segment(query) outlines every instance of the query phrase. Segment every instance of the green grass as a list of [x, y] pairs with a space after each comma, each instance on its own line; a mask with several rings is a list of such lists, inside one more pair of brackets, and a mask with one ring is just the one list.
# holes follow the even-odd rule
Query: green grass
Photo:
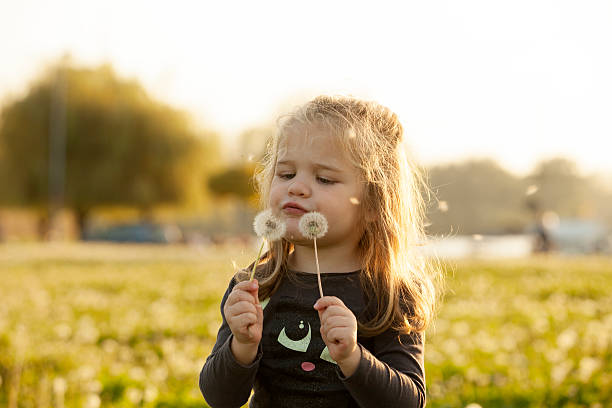
[[463, 261], [456, 264], [455, 273], [448, 278], [449, 292], [434, 329], [430, 330], [426, 354], [429, 398], [432, 406], [444, 407], [464, 406], [474, 401], [484, 407], [514, 406], [519, 407], [559, 406], [570, 407], [606, 407], [612, 405], [612, 259], [596, 258], [538, 258], [519, 261]]
[[[198, 250], [185, 247], [143, 246], [121, 246], [97, 244], [4, 244], [0, 248], [0, 406], [17, 407], [134, 407], [205, 407], [197, 383], [199, 371], [213, 344], [220, 321], [219, 301], [233, 272], [232, 261], [244, 266], [255, 253], [255, 249]], [[470, 260], [447, 264], [447, 295], [434, 326], [428, 330], [425, 355], [429, 407], [464, 407], [473, 402], [485, 407], [607, 407], [612, 405], [612, 258], [552, 258], [520, 260]]]

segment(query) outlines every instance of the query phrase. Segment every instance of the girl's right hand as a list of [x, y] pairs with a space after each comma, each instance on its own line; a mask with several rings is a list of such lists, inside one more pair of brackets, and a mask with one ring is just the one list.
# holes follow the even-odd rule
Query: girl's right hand
[[258, 299], [258, 282], [255, 278], [254, 280], [240, 282], [234, 286], [233, 290], [229, 295], [224, 306], [224, 316], [234, 336], [235, 341], [243, 345], [252, 345], [257, 346], [261, 340], [263, 324], [263, 310]]

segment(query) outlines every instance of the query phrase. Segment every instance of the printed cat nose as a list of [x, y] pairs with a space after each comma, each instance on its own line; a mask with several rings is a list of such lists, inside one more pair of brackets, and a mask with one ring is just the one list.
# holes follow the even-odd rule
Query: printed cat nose
[[301, 368], [305, 371], [311, 371], [315, 369], [315, 365], [313, 363], [309, 362], [304, 362], [301, 364]]

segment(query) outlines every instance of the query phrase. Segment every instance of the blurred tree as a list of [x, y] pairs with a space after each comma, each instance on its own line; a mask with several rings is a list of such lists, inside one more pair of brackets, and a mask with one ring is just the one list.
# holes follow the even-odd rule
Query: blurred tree
[[255, 205], [255, 187], [253, 177], [256, 165], [263, 159], [266, 144], [274, 134], [275, 128], [273, 124], [267, 124], [253, 127], [247, 129], [240, 134], [239, 141], [237, 146], [238, 160], [234, 165], [229, 166], [222, 170], [210, 175], [206, 180], [206, 187], [218, 198], [232, 198], [240, 200], [251, 205]]
[[254, 167], [246, 165], [232, 167], [212, 175], [208, 180], [208, 189], [214, 194], [219, 197], [224, 197], [231, 196], [239, 199], [243, 201], [248, 201], [253, 198], [255, 191], [253, 181], [253, 175]]
[[593, 181], [580, 175], [574, 162], [565, 158], [554, 158], [539, 162], [531, 173], [526, 178], [527, 183], [537, 187], [537, 191], [527, 200], [530, 206], [534, 206], [543, 211], [555, 211], [558, 215], [568, 217], [593, 216], [592, 198], [594, 191]]
[[594, 204], [596, 214], [599, 219], [603, 220], [610, 230], [612, 232], [612, 174], [604, 175], [597, 175], [597, 174], [590, 177], [590, 183], [592, 187], [592, 193], [590, 196]]
[[223, 228], [224, 232], [231, 231], [237, 234], [247, 234], [252, 233], [252, 220], [258, 206], [258, 202], [255, 187], [255, 181], [253, 177], [256, 166], [260, 163], [265, 153], [266, 144], [274, 133], [276, 127], [272, 124], [269, 123], [251, 127], [242, 132], [233, 147], [232, 154], [235, 158], [234, 162], [223, 169], [212, 174], [205, 179], [205, 188], [218, 200], [212, 212], [217, 215], [216, 218], [225, 218], [228, 222]]
[[502, 168], [495, 161], [488, 159], [475, 159], [460, 163], [447, 165], [433, 166], [428, 170], [429, 182], [439, 201], [437, 208], [431, 208], [428, 215], [431, 225], [428, 226], [428, 233], [437, 234], [515, 233], [522, 232], [527, 221], [527, 212], [521, 207], [525, 189], [524, 182]]
[[[74, 68], [65, 58], [35, 82], [23, 98], [6, 105], [2, 111], [0, 127], [0, 150], [3, 154], [2, 165], [10, 180], [0, 191], [0, 199], [4, 204], [33, 206], [46, 215], [49, 205], [49, 196], [56, 193], [49, 185], [49, 172], [58, 172], [65, 181], [60, 193], [63, 204], [73, 210], [82, 232], [89, 213], [95, 206], [118, 205], [136, 206], [145, 214], [156, 205], [182, 202], [195, 199], [202, 194], [200, 183], [206, 169], [210, 170], [218, 155], [217, 136], [210, 132], [197, 133], [186, 114], [151, 99], [137, 81], [119, 79], [109, 64], [93, 69]], [[49, 134], [64, 138], [64, 160], [50, 166], [50, 152], [55, 148]], [[58, 103], [57, 82], [59, 77], [64, 83]], [[64, 103], [63, 109], [53, 109], [59, 103]], [[54, 123], [62, 125], [57, 127], [61, 132], [54, 131]], [[60, 120], [53, 116], [59, 113]]]
[[544, 212], [553, 211], [562, 217], [598, 218], [612, 228], [612, 208], [609, 204], [612, 197], [612, 188], [606, 186], [605, 180], [599, 179], [596, 175], [589, 177], [580, 175], [574, 162], [564, 158], [555, 158], [539, 162], [530, 174], [523, 178], [519, 178], [501, 168], [498, 164], [491, 160], [474, 160], [446, 165], [433, 166], [428, 171], [430, 184], [437, 195], [438, 206], [429, 209], [428, 217], [431, 223], [428, 227], [428, 234], [470, 234], [523, 233], [528, 225], [533, 225]]

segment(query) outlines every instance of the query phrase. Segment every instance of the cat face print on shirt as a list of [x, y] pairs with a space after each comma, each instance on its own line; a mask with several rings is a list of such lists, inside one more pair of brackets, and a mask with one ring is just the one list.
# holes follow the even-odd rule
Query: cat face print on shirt
[[[279, 365], [282, 370], [294, 371], [298, 374], [312, 373], [314, 375], [329, 375], [336, 365], [320, 335], [320, 320], [317, 311], [313, 309], [314, 301], [295, 304], [295, 299], [287, 297], [282, 297], [275, 305], [274, 310], [264, 322], [264, 335], [267, 341], [263, 343], [264, 351], [264, 356], [274, 359], [274, 363]], [[263, 309], [267, 306], [269, 298], [261, 302]]]

